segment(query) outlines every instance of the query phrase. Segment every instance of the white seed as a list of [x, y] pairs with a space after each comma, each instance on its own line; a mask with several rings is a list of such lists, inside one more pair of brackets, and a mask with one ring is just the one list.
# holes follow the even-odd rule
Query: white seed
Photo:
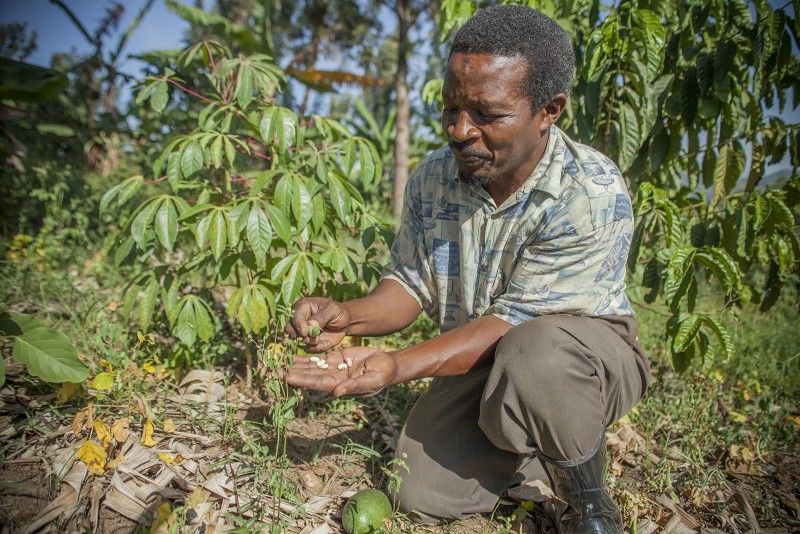
[[316, 362], [316, 365], [321, 368], [325, 368], [327, 365], [326, 361], [321, 359]]
[[328, 369], [329, 367], [329, 365], [327, 363], [323, 363], [323, 364], [319, 366], [323, 369]]
[[348, 365], [345, 363], [341, 363], [337, 366], [339, 370], [344, 370], [348, 368]]
[[312, 356], [308, 359], [312, 362], [316, 363], [320, 361], [320, 358], [316, 356]]

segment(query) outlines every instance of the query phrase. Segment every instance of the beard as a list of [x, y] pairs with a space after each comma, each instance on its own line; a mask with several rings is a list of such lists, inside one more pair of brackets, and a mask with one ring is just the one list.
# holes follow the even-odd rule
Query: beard
[[477, 186], [486, 187], [496, 180], [497, 176], [484, 172], [478, 172], [466, 173], [460, 170], [458, 172], [458, 181], [471, 186]]
[[[458, 168], [458, 180], [468, 185], [485, 187], [495, 181], [498, 176], [490, 170], [479, 168], [475, 170], [467, 171]], [[458, 156], [470, 158], [478, 158], [490, 162], [492, 157], [490, 153], [480, 152], [465, 146], [460, 146], [452, 141], [450, 144], [451, 151]]]

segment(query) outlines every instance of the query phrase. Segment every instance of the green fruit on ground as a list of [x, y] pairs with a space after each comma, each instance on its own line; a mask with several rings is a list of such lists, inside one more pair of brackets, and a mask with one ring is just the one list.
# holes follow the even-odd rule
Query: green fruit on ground
[[374, 488], [360, 491], [351, 497], [344, 506], [342, 517], [343, 525], [348, 534], [367, 534], [375, 532], [384, 526], [384, 520], [392, 517], [392, 507], [388, 497], [381, 491]]

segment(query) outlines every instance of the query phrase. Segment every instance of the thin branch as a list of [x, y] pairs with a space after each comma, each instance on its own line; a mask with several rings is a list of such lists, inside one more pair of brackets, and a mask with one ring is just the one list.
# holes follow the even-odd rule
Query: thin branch
[[166, 80], [180, 89], [185, 92], [207, 103], [214, 103], [214, 101], [200, 94], [195, 92], [180, 84], [172, 79]]
[[69, 7], [64, 4], [61, 0], [48, 0], [53, 4], [63, 10], [77, 28], [91, 44], [98, 48], [100, 47], [100, 42], [91, 36], [82, 23]]
[[115, 51], [111, 54], [111, 62], [115, 61], [121, 52], [130, 37], [142, 21], [146, 13], [151, 7], [155, 0], [148, 0], [142, 8], [133, 22], [128, 27], [126, 31], [119, 41]]

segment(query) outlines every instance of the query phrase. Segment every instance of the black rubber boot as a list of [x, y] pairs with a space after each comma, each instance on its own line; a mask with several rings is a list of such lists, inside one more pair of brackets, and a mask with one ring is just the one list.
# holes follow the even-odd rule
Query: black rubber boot
[[582, 459], [574, 461], [559, 461], [550, 459], [541, 455], [539, 457], [548, 475], [553, 490], [557, 497], [565, 503], [557, 517], [556, 521], [559, 534], [577, 534], [592, 533], [623, 534], [621, 514], [606, 491], [605, 482], [606, 452], [604, 434], [592, 451]]

